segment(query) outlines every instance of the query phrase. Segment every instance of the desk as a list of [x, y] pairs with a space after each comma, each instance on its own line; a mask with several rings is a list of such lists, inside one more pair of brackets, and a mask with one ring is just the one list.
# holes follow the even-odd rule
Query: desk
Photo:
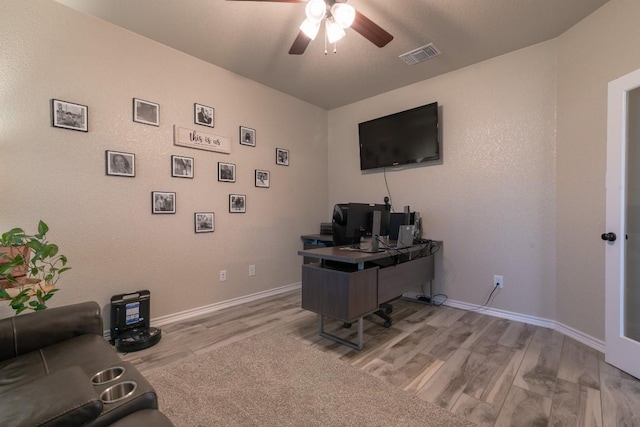
[[[401, 250], [389, 250], [373, 253], [345, 250], [340, 247], [328, 247], [298, 251], [298, 255], [320, 259], [319, 263], [303, 264], [302, 269], [302, 308], [320, 314], [320, 335], [324, 337], [358, 350], [362, 350], [363, 332], [363, 318], [377, 311], [380, 305], [398, 297], [408, 291], [422, 291], [423, 284], [430, 281], [430, 296], [432, 301], [431, 281], [434, 277], [434, 255], [421, 256], [425, 249], [424, 245], [415, 245]], [[354, 342], [348, 341], [324, 331], [324, 316], [340, 320], [347, 323], [358, 321], [358, 340]]]
[[[333, 246], [333, 236], [324, 234], [309, 234], [307, 235], [302, 235], [301, 239], [303, 243], [303, 249], [305, 250]], [[302, 262], [305, 264], [313, 262], [319, 262], [319, 260], [314, 258], [304, 257]]]

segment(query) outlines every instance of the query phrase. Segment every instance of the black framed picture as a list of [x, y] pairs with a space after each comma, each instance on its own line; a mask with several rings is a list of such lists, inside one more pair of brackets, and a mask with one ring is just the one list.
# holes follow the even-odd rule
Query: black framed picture
[[218, 181], [225, 182], [236, 182], [236, 164], [231, 163], [218, 162]]
[[55, 99], [51, 99], [51, 119], [53, 127], [79, 131], [88, 132], [88, 108], [87, 106]]
[[152, 214], [176, 214], [176, 193], [174, 192], [152, 191]]
[[214, 115], [215, 111], [213, 107], [206, 106], [201, 104], [195, 103], [194, 106], [194, 123], [197, 124], [209, 127], [214, 127]]
[[281, 165], [288, 166], [289, 164], [289, 150], [280, 148], [276, 148], [276, 163], [277, 165]]
[[229, 213], [246, 213], [246, 195], [236, 194], [229, 194]]
[[214, 232], [215, 227], [214, 216], [214, 212], [194, 212], [194, 219], [195, 233], [203, 233]]
[[194, 174], [194, 159], [190, 157], [186, 157], [173, 155], [171, 157], [171, 168], [173, 177], [186, 178], [193, 178]]
[[133, 121], [144, 124], [156, 126], [159, 126], [159, 104], [147, 101], [141, 99], [133, 98]]
[[250, 128], [242, 126], [240, 126], [240, 134], [239, 136], [240, 144], [255, 147], [256, 145], [256, 133], [255, 129]]
[[105, 152], [106, 156], [105, 162], [106, 166], [106, 175], [113, 176], [135, 177], [135, 155], [132, 153], [128, 153], [108, 150]]
[[270, 172], [265, 170], [260, 170], [256, 169], [255, 172], [255, 185], [256, 187], [265, 188], [269, 188], [270, 186]]

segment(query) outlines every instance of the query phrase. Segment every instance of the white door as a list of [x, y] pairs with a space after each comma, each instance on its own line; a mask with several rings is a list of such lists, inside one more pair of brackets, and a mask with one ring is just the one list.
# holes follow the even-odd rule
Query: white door
[[608, 94], [608, 124], [606, 190], [606, 229], [602, 237], [606, 244], [606, 290], [605, 361], [640, 379], [640, 297], [640, 69], [609, 83]]

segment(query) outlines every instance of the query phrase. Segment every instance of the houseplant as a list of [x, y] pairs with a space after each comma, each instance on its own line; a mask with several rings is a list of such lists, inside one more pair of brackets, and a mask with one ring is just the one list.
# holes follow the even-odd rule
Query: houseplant
[[32, 235], [26, 234], [22, 228], [14, 228], [0, 235], [0, 279], [0, 299], [9, 301], [10, 307], [16, 311], [16, 315], [25, 310], [32, 310], [36, 311], [46, 309], [46, 303], [54, 294], [58, 290], [55, 286], [61, 274], [70, 269], [67, 265], [67, 256], [58, 253], [59, 249], [57, 245], [48, 241], [46, 235], [49, 230], [47, 224], [40, 220], [37, 234]]

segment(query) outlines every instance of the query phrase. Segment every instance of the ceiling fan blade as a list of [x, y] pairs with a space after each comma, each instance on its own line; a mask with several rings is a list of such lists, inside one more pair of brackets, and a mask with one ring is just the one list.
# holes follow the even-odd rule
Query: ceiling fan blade
[[393, 40], [393, 36], [362, 14], [356, 10], [356, 15], [351, 28], [357, 32], [380, 48], [386, 46], [389, 42]]
[[310, 43], [311, 39], [307, 36], [301, 31], [300, 31], [297, 36], [292, 45], [288, 53], [294, 55], [299, 55], [303, 54]]

